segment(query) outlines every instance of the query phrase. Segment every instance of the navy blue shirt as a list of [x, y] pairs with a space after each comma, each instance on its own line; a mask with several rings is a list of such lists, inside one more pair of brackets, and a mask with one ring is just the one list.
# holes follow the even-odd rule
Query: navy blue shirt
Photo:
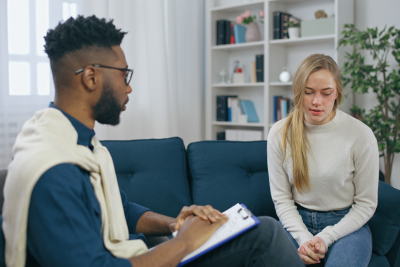
[[[27, 241], [27, 257], [26, 266], [116, 266], [131, 266], [128, 260], [115, 257], [105, 248], [101, 231], [101, 210], [90, 181], [90, 173], [73, 164], [60, 164], [51, 168], [42, 175], [33, 189], [28, 214]], [[137, 222], [140, 216], [149, 209], [128, 201], [124, 192], [120, 190], [125, 215], [131, 238], [144, 238], [143, 235], [135, 235]], [[50, 107], [59, 109], [71, 122], [78, 134], [78, 144], [92, 148], [91, 141], [95, 132], [51, 103]]]

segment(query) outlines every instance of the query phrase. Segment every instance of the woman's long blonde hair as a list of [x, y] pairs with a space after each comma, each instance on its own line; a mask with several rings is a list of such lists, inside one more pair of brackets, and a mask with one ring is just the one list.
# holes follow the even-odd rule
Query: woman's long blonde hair
[[301, 194], [310, 189], [309, 174], [307, 156], [307, 151], [309, 144], [306, 134], [304, 124], [303, 101], [305, 91], [305, 87], [309, 76], [313, 73], [323, 69], [329, 70], [335, 80], [337, 91], [337, 96], [332, 110], [335, 111], [341, 102], [343, 97], [343, 88], [341, 78], [340, 71], [335, 61], [329, 56], [321, 54], [314, 54], [309, 56], [301, 62], [294, 76], [293, 83], [294, 103], [294, 107], [290, 114], [288, 115], [287, 120], [283, 126], [282, 138], [281, 139], [284, 156], [286, 158], [286, 152], [287, 144], [290, 146], [293, 163], [293, 170], [294, 184], [298, 192]]

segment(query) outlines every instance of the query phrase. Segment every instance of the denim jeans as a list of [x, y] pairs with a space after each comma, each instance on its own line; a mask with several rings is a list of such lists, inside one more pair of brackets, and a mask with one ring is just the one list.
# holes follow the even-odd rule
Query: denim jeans
[[[329, 247], [324, 259], [321, 260], [322, 264], [309, 265], [312, 266], [339, 267], [343, 266], [350, 267], [359, 267], [368, 266], [372, 253], [372, 236], [368, 224], [366, 224], [358, 230], [348, 235], [341, 238], [335, 242]], [[309, 232], [315, 236], [327, 226], [332, 226], [337, 223], [349, 212], [350, 208], [340, 211], [320, 212], [298, 209], [304, 223], [307, 227]], [[289, 237], [298, 249], [299, 246], [289, 232], [285, 230]]]

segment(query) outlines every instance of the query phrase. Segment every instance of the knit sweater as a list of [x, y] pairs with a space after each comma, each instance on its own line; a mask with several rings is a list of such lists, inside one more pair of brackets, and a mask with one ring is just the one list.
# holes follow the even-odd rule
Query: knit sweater
[[350, 211], [335, 225], [326, 227], [317, 235], [325, 241], [327, 248], [339, 239], [361, 228], [374, 214], [377, 204], [377, 200], [379, 169], [379, 153], [376, 139], [371, 129], [360, 121], [337, 109], [334, 119], [323, 125], [311, 125], [304, 122], [307, 137], [309, 141], [309, 147], [307, 154], [310, 184], [311, 188], [302, 194], [297, 191], [294, 185], [293, 172], [293, 164], [289, 144], [287, 148], [286, 159], [284, 157], [281, 142], [282, 131], [286, 118], [274, 124], [268, 135], [268, 165], [271, 193], [275, 206], [277, 214], [285, 229], [290, 233], [300, 246], [305, 242], [310, 240], [314, 237], [307, 229], [296, 207], [295, 202], [308, 209], [320, 211], [341, 210], [351, 206]]

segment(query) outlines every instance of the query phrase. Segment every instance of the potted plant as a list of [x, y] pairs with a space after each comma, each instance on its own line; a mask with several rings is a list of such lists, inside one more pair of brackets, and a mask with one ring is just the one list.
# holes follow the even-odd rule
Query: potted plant
[[296, 39], [300, 37], [300, 21], [294, 17], [290, 17], [288, 23], [288, 31], [289, 39]]
[[[378, 28], [368, 28], [364, 31], [357, 30], [353, 24], [346, 24], [342, 33], [342, 37], [339, 41], [339, 46], [344, 46], [349, 45], [353, 46], [353, 53], [346, 53], [345, 57], [347, 60], [344, 64], [342, 71], [343, 85], [345, 86], [350, 83], [352, 91], [358, 93], [363, 94], [372, 92], [376, 95], [377, 105], [367, 112], [363, 109], [356, 106], [353, 107], [352, 112], [371, 128], [377, 138], [380, 156], [384, 157], [385, 173], [385, 182], [390, 183], [394, 157], [395, 154], [400, 152], [400, 123], [399, 119], [400, 115], [400, 29], [390, 28], [385, 27], [382, 31], [378, 31]], [[366, 64], [364, 53], [368, 53], [372, 58], [372, 64]], [[394, 59], [392, 66], [389, 65], [388, 57]]]
[[[245, 38], [246, 42], [250, 42], [259, 41], [261, 40], [261, 37], [259, 29], [256, 22], [257, 20], [257, 16], [255, 15], [251, 15], [251, 12], [247, 9], [244, 13], [236, 17], [236, 21], [239, 25], [240, 24], [248, 25], [246, 29]], [[264, 14], [264, 10], [260, 10], [262, 11], [259, 11], [260, 22], [263, 23]]]

